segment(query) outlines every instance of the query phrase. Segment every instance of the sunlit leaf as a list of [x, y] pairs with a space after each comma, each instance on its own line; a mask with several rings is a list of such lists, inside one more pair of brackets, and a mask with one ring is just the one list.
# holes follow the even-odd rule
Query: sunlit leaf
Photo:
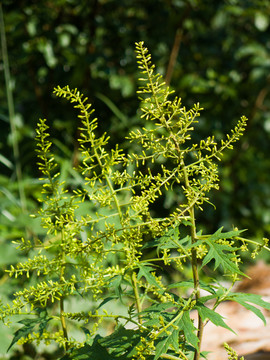
[[234, 332], [224, 321], [222, 316], [215, 311], [211, 309], [210, 309], [203, 304], [198, 301], [195, 307], [193, 308], [197, 309], [199, 314], [203, 321], [206, 321], [208, 318], [214, 325], [223, 327], [233, 332], [234, 334]]
[[226, 297], [226, 300], [229, 300], [234, 301], [245, 307], [246, 309], [251, 311], [257, 316], [266, 324], [266, 321], [264, 316], [260, 309], [252, 305], [253, 304], [257, 305], [261, 307], [270, 311], [270, 303], [263, 300], [261, 296], [257, 294], [241, 293], [230, 293], [228, 297]]

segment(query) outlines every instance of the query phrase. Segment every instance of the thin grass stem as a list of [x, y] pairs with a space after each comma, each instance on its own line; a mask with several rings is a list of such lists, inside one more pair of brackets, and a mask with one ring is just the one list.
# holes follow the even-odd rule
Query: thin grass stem
[[12, 90], [12, 85], [10, 73], [9, 68], [9, 63], [8, 54], [5, 31], [3, 11], [2, 7], [2, 3], [0, 3], [0, 22], [1, 42], [1, 46], [3, 61], [5, 81], [6, 83], [6, 90], [8, 106], [9, 118], [11, 130], [12, 144], [16, 175], [18, 186], [21, 208], [24, 213], [27, 209], [26, 203], [26, 199], [24, 187], [22, 179], [22, 170], [21, 166], [19, 148], [17, 132], [15, 120], [15, 114], [13, 97]]

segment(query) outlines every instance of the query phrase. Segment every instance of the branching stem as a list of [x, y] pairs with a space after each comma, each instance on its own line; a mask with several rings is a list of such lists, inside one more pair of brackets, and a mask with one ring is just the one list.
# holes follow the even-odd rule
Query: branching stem
[[[185, 163], [182, 154], [181, 150], [174, 133], [171, 128], [169, 124], [166, 120], [162, 107], [160, 104], [160, 99], [157, 95], [155, 87], [153, 83], [151, 71], [148, 66], [146, 57], [143, 58], [144, 61], [148, 79], [152, 93], [158, 113], [160, 117], [160, 123], [166, 128], [170, 135], [174, 143], [177, 152], [179, 157], [179, 161], [181, 165], [181, 169], [183, 173], [184, 179], [184, 184], [186, 189], [191, 189]], [[197, 252], [196, 248], [192, 248], [191, 253], [191, 260], [195, 297], [197, 302], [199, 300], [200, 296], [199, 277], [197, 259]], [[193, 204], [186, 204], [189, 208], [188, 212], [189, 214], [192, 225], [190, 227], [190, 232], [192, 244], [196, 243], [196, 231], [195, 214], [194, 212], [195, 200]], [[199, 360], [200, 354], [200, 346], [202, 337], [203, 327], [203, 321], [198, 313], [198, 329], [197, 336], [199, 341], [198, 344], [198, 350], [195, 350], [194, 356], [194, 360]], [[165, 328], [171, 325], [169, 323]], [[179, 315], [180, 317], [181, 311]]]
[[[199, 272], [198, 274], [198, 271], [197, 252], [196, 248], [192, 248], [191, 252], [192, 260], [192, 269], [194, 288], [196, 301], [198, 301], [200, 297]], [[203, 322], [198, 312], [198, 329], [197, 336], [199, 341], [198, 344], [198, 349], [199, 350], [195, 349], [194, 358], [194, 360], [199, 360], [200, 354], [200, 349], [202, 337], [203, 329]], [[195, 218], [194, 205], [190, 208], [189, 213], [191, 221], [192, 224], [190, 228], [190, 232], [192, 244], [196, 243], [196, 227]], [[182, 167], [184, 175], [185, 188], [189, 188], [190, 186], [189, 181], [187, 173], [185, 169], [185, 164], [183, 160], [182, 161]]]

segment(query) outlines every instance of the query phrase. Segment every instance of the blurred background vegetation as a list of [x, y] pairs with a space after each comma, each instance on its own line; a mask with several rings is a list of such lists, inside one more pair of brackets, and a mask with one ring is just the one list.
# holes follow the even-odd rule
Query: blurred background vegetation
[[[198, 101], [203, 108], [196, 135], [200, 139], [213, 134], [219, 139], [234, 126], [241, 115], [249, 117], [248, 127], [244, 136], [231, 152], [227, 152], [220, 169], [221, 187], [210, 196], [217, 209], [210, 206], [197, 216], [204, 231], [211, 232], [223, 225], [227, 231], [234, 225], [247, 231], [246, 235], [258, 240], [263, 236], [269, 237], [270, 225], [270, 98], [270, 5], [268, 0], [124, 0], [41, 0], [37, 1], [21, 0], [4, 0], [2, 6], [7, 49], [3, 41], [3, 28], [1, 32], [2, 44], [0, 67], [0, 121], [2, 130], [0, 134], [0, 276], [2, 300], [9, 297], [10, 283], [6, 282], [5, 268], [23, 257], [9, 243], [21, 236], [35, 237], [40, 235], [41, 231], [39, 224], [29, 218], [29, 214], [37, 211], [40, 188], [36, 164], [35, 143], [35, 129], [38, 118], [48, 118], [63, 178], [74, 188], [80, 181], [72, 167], [78, 163], [78, 145], [76, 141], [78, 122], [75, 111], [67, 104], [52, 97], [52, 90], [56, 85], [75, 87], [85, 94], [96, 110], [95, 114], [100, 120], [99, 132], [107, 131], [113, 142], [127, 149], [128, 145], [124, 138], [130, 130], [143, 125], [137, 110], [139, 104], [136, 93], [138, 72], [134, 52], [134, 42], [143, 40], [150, 51], [157, 68], [188, 108]], [[158, 216], [166, 214], [177, 201], [177, 195], [169, 192], [155, 210]], [[13, 91], [14, 115], [7, 101], [7, 88]], [[5, 54], [9, 58], [10, 79], [5, 83]], [[22, 169], [18, 187], [18, 167]], [[16, 144], [20, 153], [16, 155]], [[10, 338], [2, 342], [9, 344]], [[14, 287], [19, 286], [18, 282], [14, 282]]]

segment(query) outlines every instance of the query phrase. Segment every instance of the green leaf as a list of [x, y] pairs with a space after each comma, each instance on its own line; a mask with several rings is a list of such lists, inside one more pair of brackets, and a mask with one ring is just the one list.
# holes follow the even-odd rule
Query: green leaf
[[215, 263], [214, 268], [215, 271], [220, 265], [223, 268], [224, 272], [233, 274], [237, 273], [243, 276], [247, 276], [242, 272], [240, 271], [237, 265], [234, 260], [235, 258], [235, 252], [237, 248], [229, 245], [217, 243], [218, 240], [225, 239], [231, 239], [234, 237], [239, 235], [243, 231], [236, 230], [224, 233], [222, 233], [222, 227], [206, 239], [200, 240], [193, 244], [193, 247], [195, 247], [203, 242], [209, 246], [209, 250], [202, 263], [202, 267], [206, 266], [213, 259]]
[[270, 311], [270, 303], [263, 300], [261, 296], [257, 294], [241, 293], [230, 293], [228, 297], [226, 297], [226, 300], [229, 300], [234, 301], [245, 307], [247, 309], [251, 311], [261, 319], [264, 323], [266, 326], [266, 321], [264, 316], [261, 311], [261, 310], [251, 304], [251, 303], [262, 307]]
[[[171, 335], [167, 335], [164, 337], [162, 337], [162, 340], [157, 343], [156, 348], [154, 360], [157, 360], [161, 355], [162, 354], [166, 354], [168, 349], [172, 343], [173, 341], [174, 336], [172, 335], [175, 332], [179, 333], [179, 330], [173, 330], [173, 331]], [[173, 328], [169, 327], [169, 331]]]
[[70, 351], [63, 357], [59, 360], [115, 360], [115, 357], [111, 356], [105, 348], [100, 345], [98, 341], [95, 341], [92, 346], [91, 346], [87, 344], [81, 348]]
[[[143, 249], [146, 248], [153, 247], [157, 247], [158, 250], [163, 249], [174, 249], [178, 247], [181, 248], [185, 245], [190, 244], [191, 244], [191, 240], [190, 236], [186, 236], [185, 238], [181, 239], [179, 239], [179, 226], [176, 227], [172, 227], [160, 237], [148, 242], [144, 244]], [[190, 222], [186, 221], [186, 225], [192, 225]]]
[[107, 297], [98, 305], [97, 310], [102, 307], [102, 306], [106, 304], [106, 303], [119, 298], [119, 296], [117, 295], [113, 295], [108, 297]]
[[221, 239], [232, 239], [237, 236], [238, 236], [243, 232], [246, 230], [234, 230], [227, 232], [222, 233], [223, 226], [222, 228], [221, 226], [215, 233], [211, 235], [208, 239], [212, 239], [210, 240], [215, 241]]
[[159, 318], [162, 313], [165, 318], [166, 316], [167, 321], [171, 321], [175, 315], [175, 313], [171, 313], [167, 311], [166, 310], [170, 308], [175, 307], [175, 303], [171, 302], [166, 303], [152, 304], [140, 313], [143, 317], [144, 321], [144, 326], [148, 327], [159, 326], [160, 323]]
[[174, 326], [170, 326], [167, 330], [172, 334], [166, 336], [161, 339], [156, 346], [156, 351], [155, 355], [154, 360], [157, 360], [162, 354], [166, 354], [171, 344], [175, 350], [179, 350], [179, 332], [182, 330], [184, 334], [186, 341], [195, 348], [198, 349], [198, 339], [195, 332], [197, 330], [189, 316], [189, 312], [185, 311], [181, 317], [174, 323]]
[[116, 295], [120, 298], [121, 298], [122, 292], [121, 284], [122, 282], [122, 276], [120, 275], [116, 275], [111, 281], [111, 286], [115, 289]]
[[17, 330], [14, 334], [14, 336], [11, 343], [8, 348], [7, 353], [13, 345], [19, 340], [23, 337], [27, 337], [28, 335], [32, 333], [36, 325], [39, 325], [39, 335], [41, 336], [44, 330], [47, 326], [47, 324], [52, 318], [47, 317], [47, 311], [43, 309], [36, 309], [38, 313], [39, 317], [37, 318], [30, 318], [21, 320], [17, 323], [25, 325], [23, 327]]
[[194, 348], [198, 349], [198, 338], [195, 333], [196, 329], [189, 315], [189, 312], [185, 311], [182, 317], [176, 324], [179, 328], [179, 329], [183, 330], [185, 337], [188, 343], [192, 345]]
[[130, 358], [132, 350], [135, 348], [140, 341], [141, 337], [145, 335], [139, 329], [135, 330], [129, 329], [125, 329], [123, 325], [119, 325], [114, 332], [110, 335], [106, 337], [99, 340], [99, 342], [104, 348], [108, 348], [111, 355], [118, 359], [123, 357], [123, 359]]
[[142, 248], [142, 249], [151, 247], [158, 247], [158, 249], [163, 248], [161, 249], [168, 248], [175, 248], [175, 244], [172, 242], [170, 242], [170, 239], [172, 235], [173, 235], [175, 231], [178, 231], [178, 228], [174, 229], [175, 228], [171, 228], [163, 235], [162, 236], [150, 241], [146, 242]]
[[157, 282], [156, 278], [151, 272], [155, 270], [154, 268], [148, 265], [146, 265], [138, 264], [139, 271], [137, 276], [139, 281], [143, 276], [149, 284], [163, 290], [159, 283]]
[[[36, 324], [36, 322], [35, 320], [31, 322], [24, 321], [26, 322], [23, 327], [17, 330], [14, 334], [14, 336], [11, 343], [8, 348], [7, 351], [8, 352], [13, 345], [21, 338], [23, 337], [27, 337], [28, 335], [28, 334], [32, 333], [33, 330]], [[19, 323], [23, 323], [23, 319], [22, 321], [19, 321]]]
[[[166, 354], [170, 346], [173, 345], [175, 349], [178, 349], [179, 347], [178, 341], [180, 328], [179, 324], [182, 323], [182, 316], [175, 322], [174, 326], [169, 326], [167, 329], [166, 333], [164, 332], [163, 331], [162, 336], [158, 337], [156, 347], [154, 360], [157, 360], [161, 355], [162, 354]], [[168, 318], [167, 321], [169, 322], [179, 314], [175, 313], [174, 313], [172, 318]]]
[[[122, 290], [122, 286], [123, 284], [128, 285], [130, 285], [124, 278], [122, 275], [117, 275], [110, 279], [109, 287], [113, 288], [116, 294], [116, 298], [118, 298], [122, 303], [122, 297], [124, 294], [125, 293], [123, 289]], [[107, 301], [103, 300], [102, 305], [104, 304], [104, 301], [107, 302]], [[112, 295], [111, 298], [113, 297]], [[99, 307], [101, 306], [100, 304]]]
[[203, 261], [202, 266], [203, 267], [207, 264], [213, 259], [215, 263], [214, 270], [216, 270], [218, 266], [221, 266], [226, 273], [233, 273], [231, 274], [237, 273], [243, 276], [245, 276], [245, 274], [240, 271], [238, 267], [232, 259], [235, 258], [235, 255], [230, 253], [236, 249], [227, 245], [214, 243], [209, 241], [208, 243], [210, 247], [210, 248], [206, 256]]
[[[194, 284], [193, 280], [188, 280], [186, 281], [182, 281], [175, 283], [169, 285], [168, 287], [169, 289], [174, 288], [184, 287], [185, 288], [193, 288]], [[216, 292], [216, 291], [214, 287], [210, 285], [205, 283], [205, 282], [200, 281], [200, 288], [209, 292], [212, 294], [215, 294]]]
[[178, 328], [178, 329], [172, 332], [171, 339], [171, 343], [172, 347], [174, 350], [178, 350], [179, 348], [179, 338], [180, 328]]
[[199, 314], [203, 321], [209, 319], [214, 325], [223, 327], [235, 333], [224, 321], [222, 316], [213, 310], [208, 308], [202, 303], [199, 300], [193, 309], [197, 309]]
[[68, 352], [61, 360], [124, 360], [132, 357], [136, 352], [135, 348], [140, 342], [142, 336], [146, 336], [146, 333], [142, 333], [139, 329], [136, 330], [126, 329], [122, 326], [124, 325], [119, 325], [114, 332], [110, 335], [103, 338], [98, 335], [92, 340], [92, 344], [85, 344], [82, 348], [78, 349], [73, 349]]

